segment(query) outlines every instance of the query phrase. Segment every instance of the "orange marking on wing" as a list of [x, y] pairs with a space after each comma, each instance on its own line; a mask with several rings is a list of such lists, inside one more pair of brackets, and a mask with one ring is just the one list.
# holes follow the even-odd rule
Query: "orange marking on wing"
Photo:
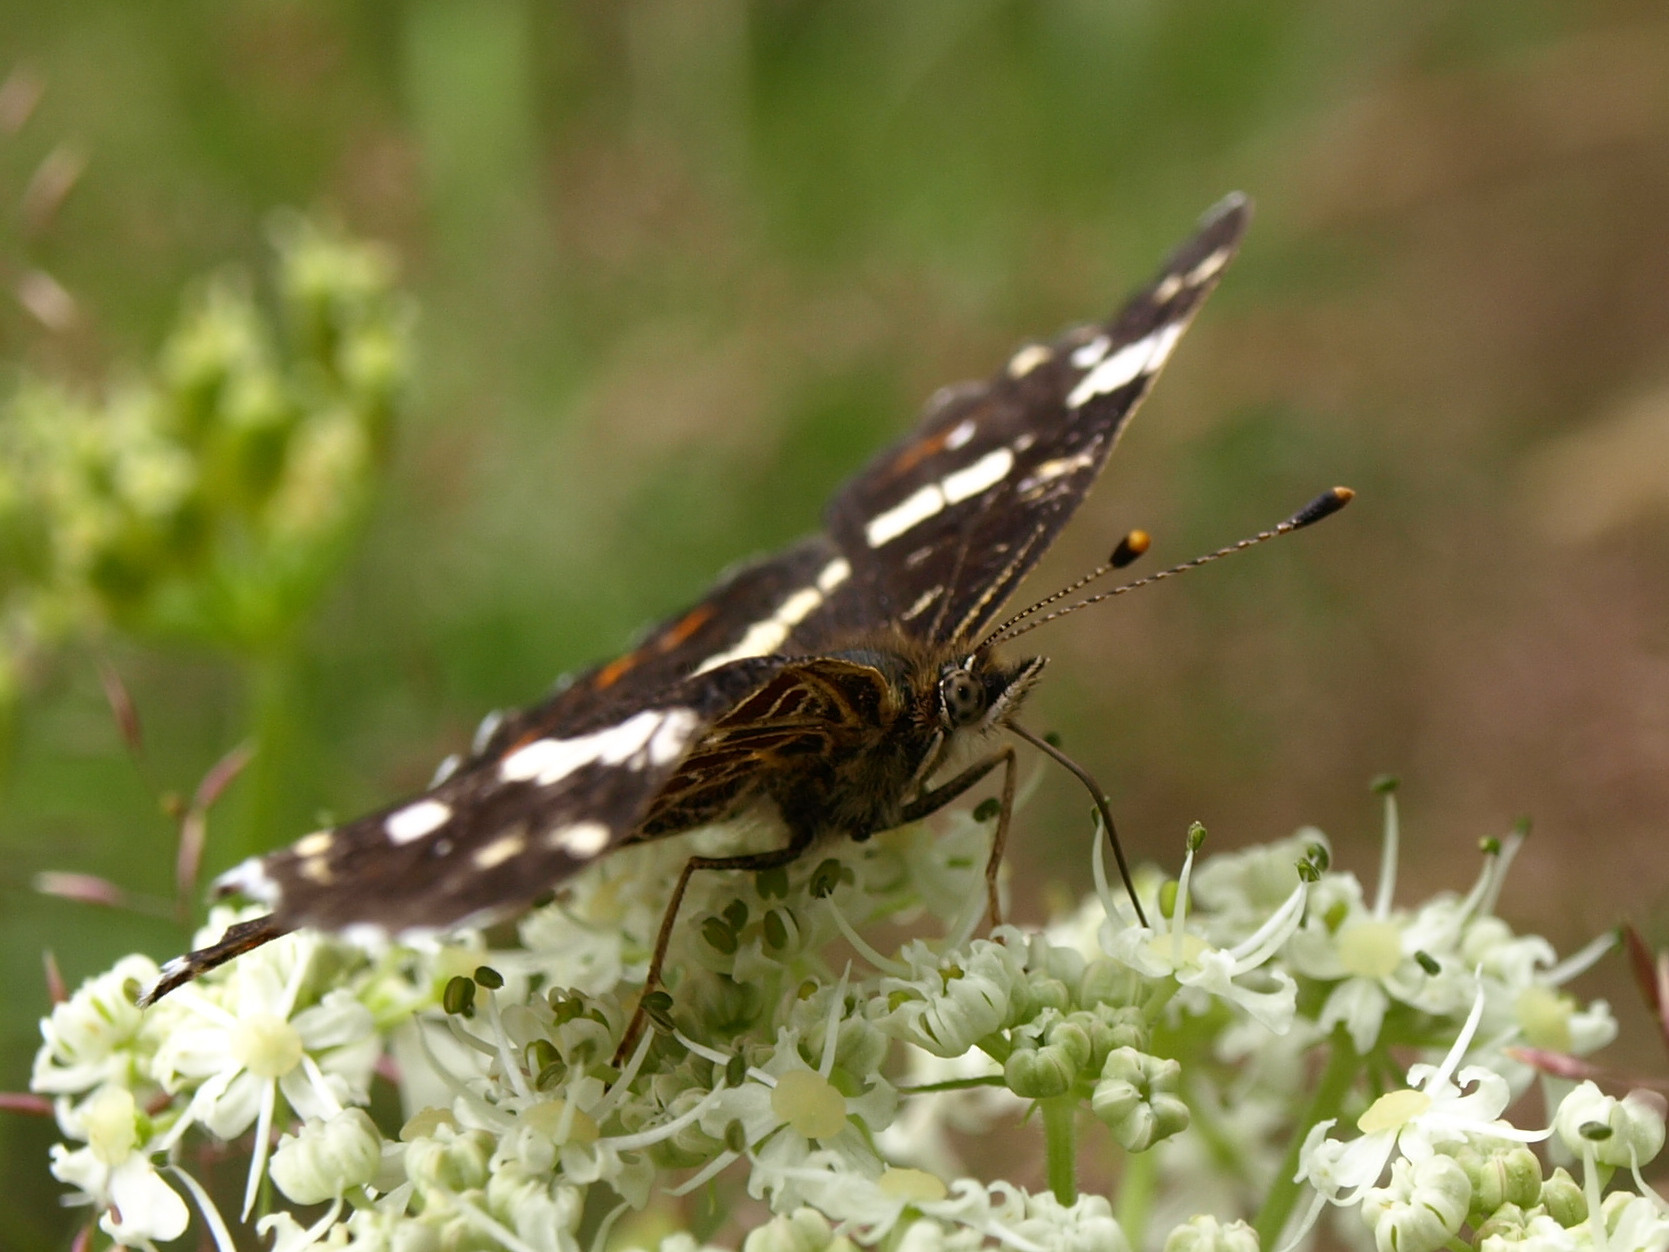
[[622, 676], [638, 664], [640, 657], [638, 652], [630, 652], [611, 662], [598, 672], [592, 683], [594, 689], [603, 690], [617, 682]]
[[894, 460], [888, 468], [888, 476], [895, 477], [907, 473], [923, 460], [943, 449], [950, 433], [949, 428], [932, 437], [905, 448]]
[[664, 636], [655, 642], [659, 652], [669, 652], [684, 643], [714, 617], [715, 611], [711, 605], [702, 603], [669, 628]]

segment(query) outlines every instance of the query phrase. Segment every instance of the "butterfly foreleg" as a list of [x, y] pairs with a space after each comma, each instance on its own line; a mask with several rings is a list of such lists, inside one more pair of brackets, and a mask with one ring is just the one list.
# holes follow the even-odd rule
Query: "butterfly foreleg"
[[1014, 804], [1017, 755], [1010, 745], [971, 765], [944, 784], [922, 793], [903, 807], [900, 824], [920, 820], [948, 804], [979, 783], [1000, 765], [1004, 768], [997, 824], [985, 870], [990, 926], [994, 928], [1002, 922], [997, 882]]
[[684, 895], [692, 874], [701, 870], [761, 871], [783, 867], [798, 859], [813, 842], [814, 833], [809, 826], [792, 826], [789, 841], [784, 847], [761, 852], [719, 857], [696, 856], [689, 859], [682, 870], [663, 916], [637, 1008], [615, 1053], [612, 1063], [618, 1067], [628, 1059], [640, 1039], [649, 1015], [650, 996], [661, 990], [662, 969]]

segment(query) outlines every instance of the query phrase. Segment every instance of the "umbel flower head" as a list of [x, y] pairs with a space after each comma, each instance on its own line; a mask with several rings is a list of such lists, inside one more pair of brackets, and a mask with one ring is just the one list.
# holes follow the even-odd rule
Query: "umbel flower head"
[[[1468, 918], [1439, 958], [1443, 980], [1470, 988], [1458, 1013], [1390, 1000], [1365, 1052], [1326, 1005], [1359, 971], [1327, 967], [1316, 954], [1355, 917], [1363, 891], [1312, 830], [1276, 844], [1207, 858], [1192, 831], [1175, 882], [1144, 877], [1154, 928], [1126, 925], [1094, 851], [1098, 891], [1050, 928], [969, 935], [966, 900], [981, 896], [985, 823], [961, 814], [937, 841], [904, 829], [765, 876], [697, 875], [672, 940], [657, 1028], [614, 1065], [654, 937], [657, 908], [689, 849], [666, 840], [627, 849], [583, 875], [520, 927], [524, 945], [494, 952], [472, 934], [426, 949], [359, 950], [340, 938], [302, 933], [266, 946], [140, 1013], [131, 998], [156, 967], [134, 956], [87, 983], [43, 1021], [34, 1088], [57, 1099], [64, 1137], [51, 1166], [111, 1236], [139, 1247], [204, 1236], [228, 1249], [239, 1238], [220, 1215], [197, 1162], [236, 1151], [245, 1162], [234, 1208], [279, 1252], [325, 1247], [586, 1252], [608, 1246], [808, 1252], [839, 1248], [1272, 1250], [1302, 1238], [1326, 1208], [1354, 1210], [1386, 1252], [1528, 1241], [1612, 1248], [1666, 1246], [1656, 1199], [1629, 1174], [1661, 1145], [1662, 1119], [1651, 1105], [1572, 1096], [1559, 1122], [1588, 1174], [1547, 1176], [1529, 1146], [1549, 1132], [1508, 1122], [1503, 1050], [1524, 1039], [1514, 1004], [1559, 968], [1493, 915], [1503, 856], [1491, 859], [1488, 890], [1417, 908]], [[1376, 1089], [1401, 1047], [1440, 1048], [1392, 1090]], [[704, 1244], [667, 1226], [703, 1212]], [[737, 835], [713, 830], [696, 840], [712, 852]], [[996, 1144], [982, 1172], [961, 1153]], [[1602, 1195], [1603, 1172], [1634, 1188]], [[1483, 917], [1491, 934], [1465, 940]]]
[[283, 640], [315, 601], [371, 498], [406, 377], [411, 310], [395, 290], [393, 259], [385, 252], [295, 215], [275, 218], [277, 310], [267, 313], [242, 275], [223, 273], [191, 296], [154, 369], [93, 397], [38, 379], [25, 379], [0, 400], [0, 700], [10, 699], [17, 672], [31, 654], [63, 637], [117, 628], [144, 637], [203, 643], [250, 656]]

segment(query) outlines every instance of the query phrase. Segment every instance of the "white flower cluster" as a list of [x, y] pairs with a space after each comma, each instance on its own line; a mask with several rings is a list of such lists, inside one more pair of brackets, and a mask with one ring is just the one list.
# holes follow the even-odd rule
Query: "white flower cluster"
[[[207, 1166], [235, 1145], [247, 1154], [241, 1213], [282, 1252], [307, 1249], [577, 1252], [632, 1246], [704, 1252], [695, 1230], [757, 1252], [831, 1252], [879, 1244], [894, 1252], [1011, 1248], [1023, 1252], [1270, 1252], [1300, 1243], [1327, 1209], [1354, 1210], [1381, 1252], [1669, 1249], [1669, 1215], [1638, 1172], [1664, 1143], [1663, 1109], [1641, 1096], [1613, 1100], [1590, 1085], [1546, 1096], [1554, 1127], [1519, 1130], [1501, 1115], [1536, 1077], [1514, 1048], [1586, 1054], [1615, 1033], [1605, 1004], [1580, 1005], [1561, 990], [1610, 940], [1560, 964], [1545, 940], [1515, 934], [1493, 911], [1518, 836], [1485, 847], [1484, 868], [1470, 892], [1397, 908], [1395, 802], [1387, 792], [1386, 855], [1372, 903], [1355, 876], [1333, 870], [1320, 832], [1194, 864], [1203, 831], [1191, 831], [1180, 875], [1143, 881], [1153, 928], [1135, 926], [1107, 884], [1097, 839], [1094, 892], [1075, 914], [1037, 933], [1006, 926], [976, 938], [989, 821], [953, 817], [937, 838], [912, 827], [808, 859], [788, 872], [697, 876], [676, 932], [654, 1030], [615, 1068], [666, 890], [690, 844], [650, 844], [608, 857], [521, 924], [519, 947], [491, 952], [473, 935], [434, 950], [366, 951], [304, 932], [266, 945], [140, 1013], [133, 997], [158, 971], [137, 955], [87, 983], [44, 1021], [32, 1088], [55, 1098], [62, 1135], [51, 1168], [119, 1245], [148, 1248], [183, 1236], [196, 1206], [205, 1236], [229, 1250], [235, 1237], [209, 1193]], [[997, 1128], [1004, 1163], [1039, 1159], [1046, 1186], [973, 1177], [956, 1150]], [[1530, 1144], [1552, 1133], [1575, 1172], [1546, 1171]], [[1118, 1179], [1110, 1197], [1077, 1189], [1080, 1157], [1087, 1177]], [[219, 909], [200, 944], [240, 916]]]

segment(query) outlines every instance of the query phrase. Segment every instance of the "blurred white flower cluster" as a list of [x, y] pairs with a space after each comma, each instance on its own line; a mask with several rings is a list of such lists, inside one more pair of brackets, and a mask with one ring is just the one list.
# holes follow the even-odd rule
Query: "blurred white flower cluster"
[[[1191, 831], [1179, 876], [1141, 880], [1154, 928], [1136, 927], [1093, 852], [1094, 893], [1052, 927], [976, 936], [990, 821], [954, 816], [937, 837], [917, 826], [831, 849], [786, 871], [696, 877], [667, 961], [670, 1002], [621, 1068], [611, 1064], [640, 987], [662, 903], [691, 841], [648, 844], [606, 858], [521, 923], [517, 947], [492, 951], [474, 934], [430, 950], [365, 950], [306, 932], [272, 942], [140, 1013], [133, 997], [158, 971], [137, 955], [89, 982], [45, 1018], [32, 1088], [54, 1098], [62, 1134], [51, 1168], [117, 1243], [145, 1248], [186, 1234], [234, 1247], [232, 1208], [282, 1252], [314, 1247], [411, 1251], [595, 1252], [630, 1247], [699, 1252], [710, 1238], [752, 1252], [813, 1252], [876, 1245], [899, 1252], [1009, 1248], [1021, 1252], [1271, 1252], [1303, 1243], [1325, 1214], [1384, 1252], [1588, 1252], [1669, 1248], [1669, 1214], [1639, 1173], [1665, 1140], [1661, 1104], [1548, 1081], [1520, 1127], [1502, 1115], [1538, 1078], [1515, 1049], [1587, 1054], [1615, 1033], [1606, 1004], [1576, 1002], [1561, 988], [1611, 944], [1609, 936], [1562, 964], [1542, 938], [1515, 934], [1493, 911], [1520, 835], [1487, 843], [1471, 890], [1404, 907], [1395, 902], [1396, 808], [1387, 789], [1386, 855], [1374, 890], [1332, 867], [1320, 832], [1195, 862], [1204, 831]], [[245, 914], [218, 909], [199, 944]], [[978, 1176], [960, 1150], [1019, 1178]], [[718, 829], [691, 837], [706, 851], [738, 836]]]

